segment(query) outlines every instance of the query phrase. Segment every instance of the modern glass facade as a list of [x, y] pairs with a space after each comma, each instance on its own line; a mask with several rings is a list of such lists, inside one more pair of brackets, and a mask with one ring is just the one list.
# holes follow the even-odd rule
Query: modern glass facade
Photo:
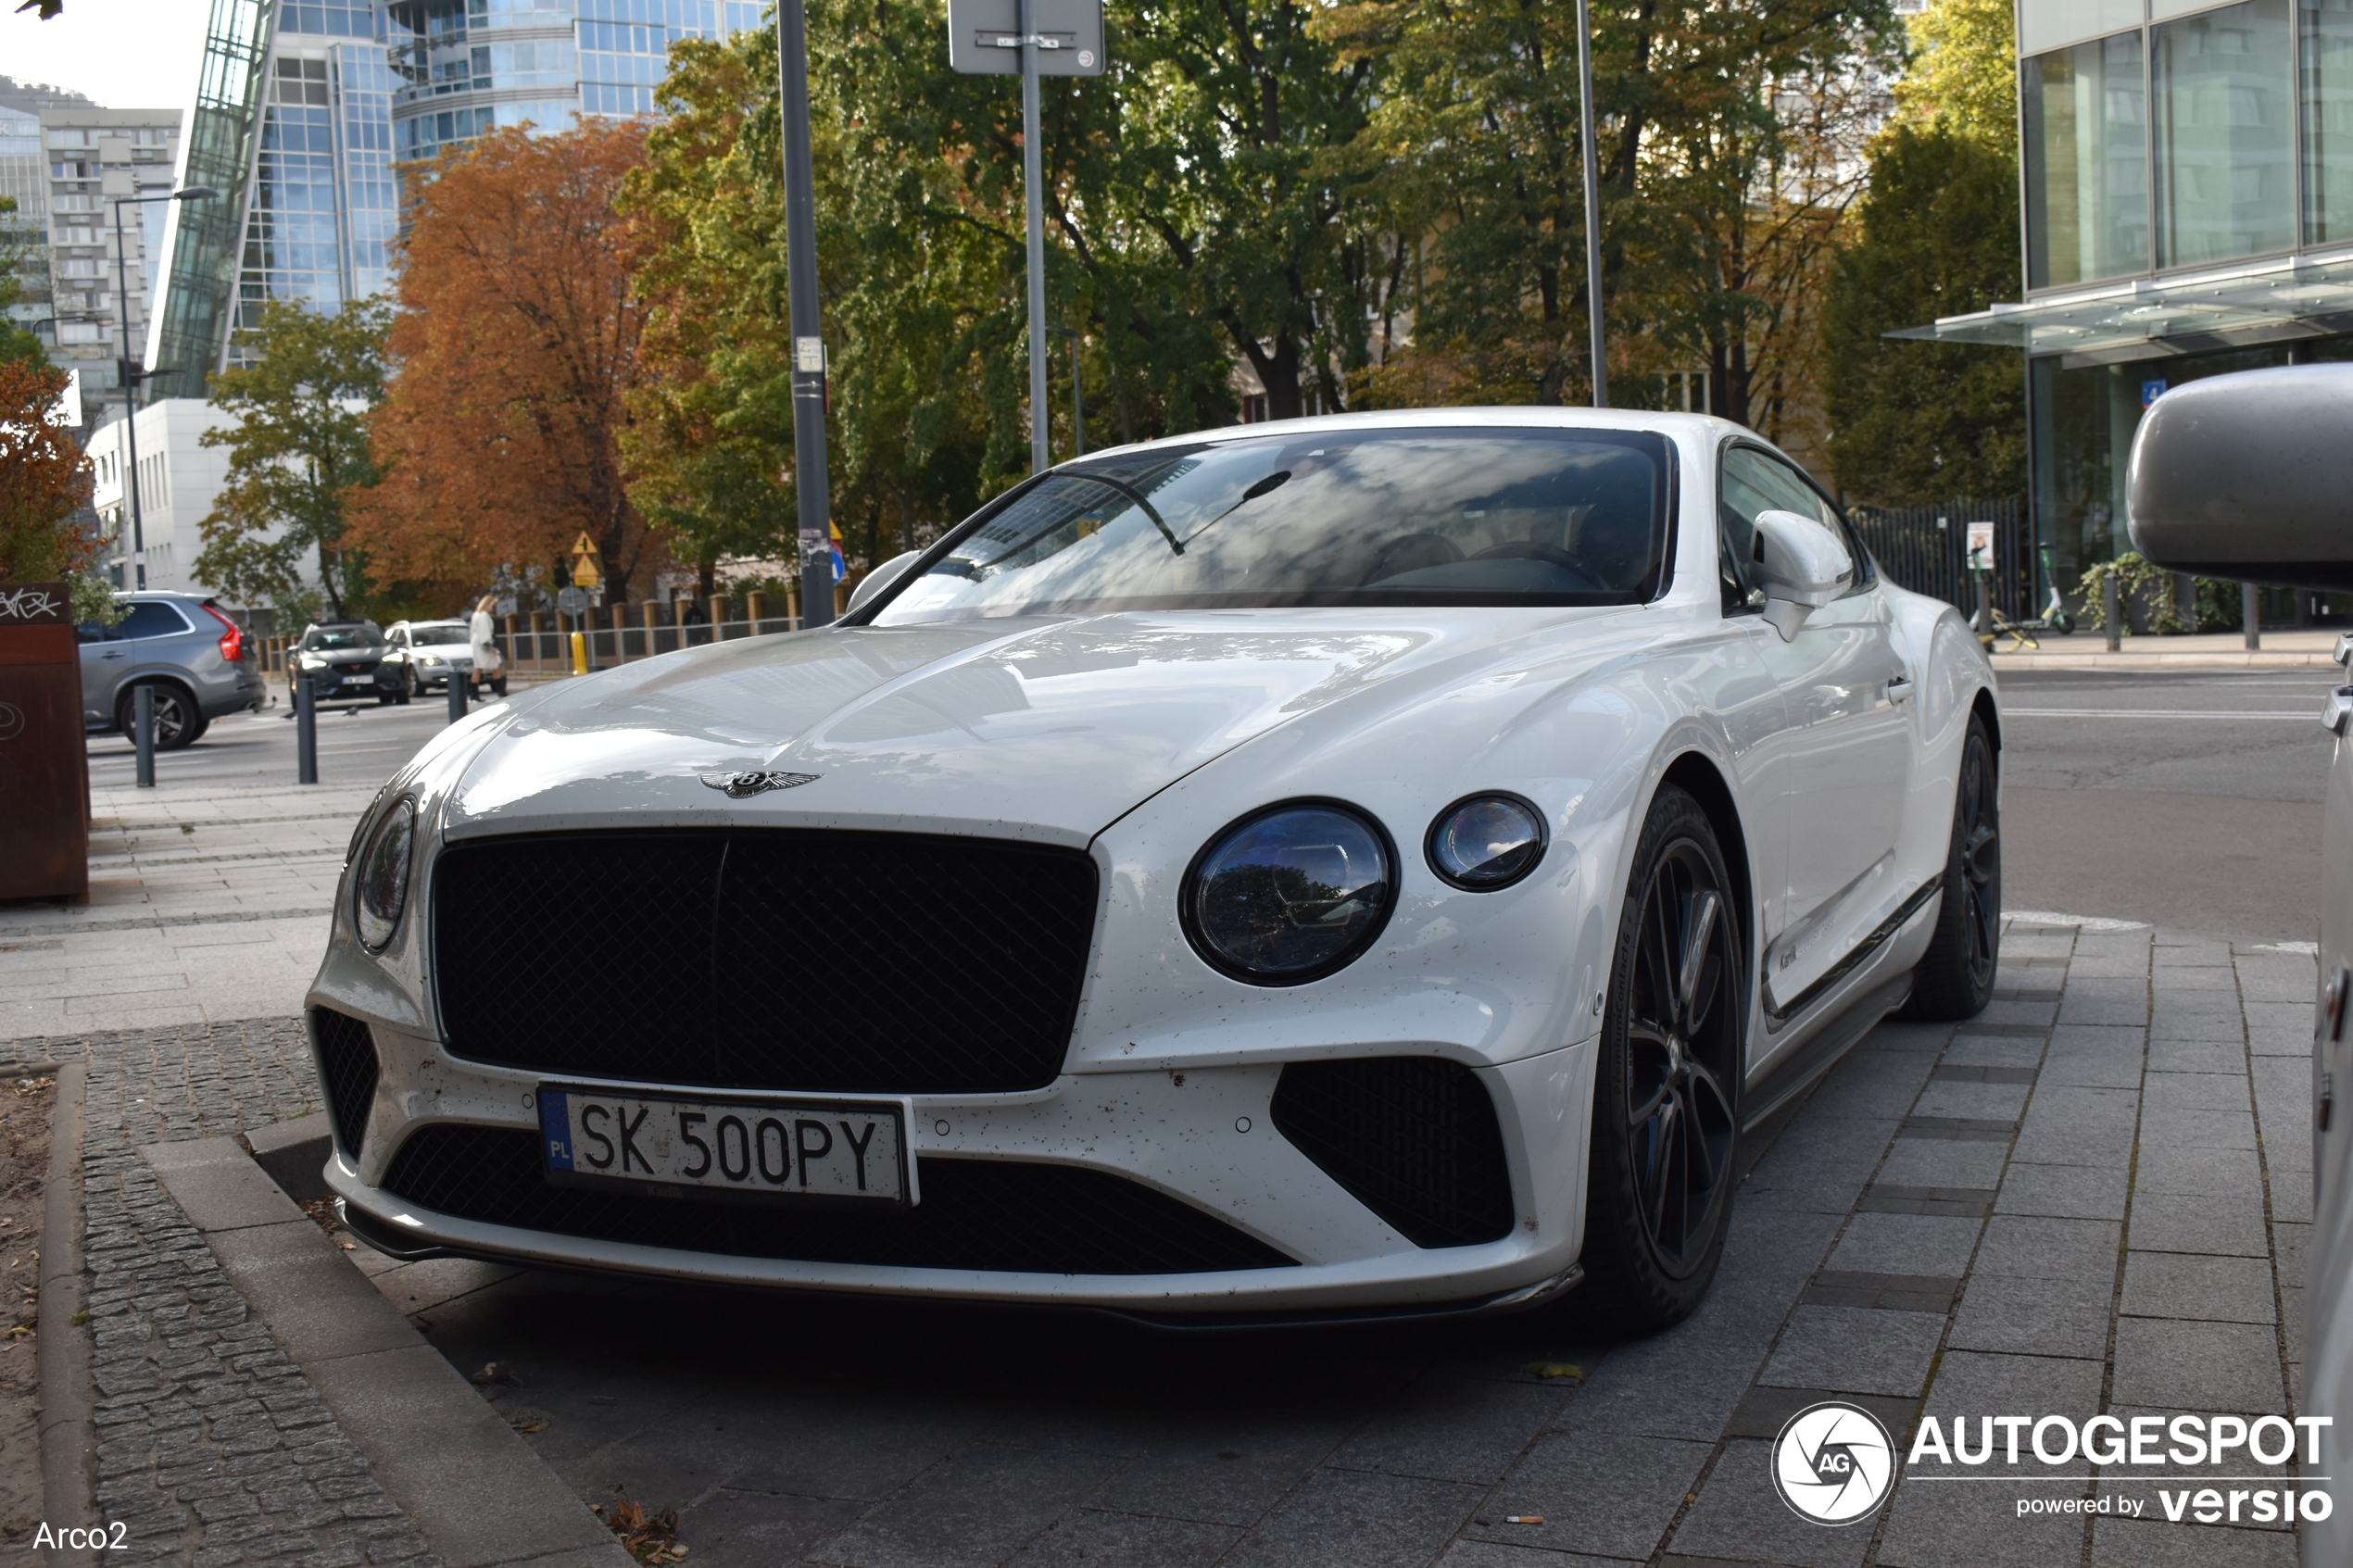
[[290, 299], [325, 311], [387, 289], [401, 203], [398, 164], [428, 161], [496, 128], [522, 125], [560, 132], [582, 115], [648, 115], [672, 43], [761, 25], [761, 0], [214, 0], [184, 180], [231, 192], [237, 199], [176, 206], [170, 277], [156, 348], [157, 395], [201, 396], [209, 372], [240, 358], [233, 329], [255, 325], [264, 301]]

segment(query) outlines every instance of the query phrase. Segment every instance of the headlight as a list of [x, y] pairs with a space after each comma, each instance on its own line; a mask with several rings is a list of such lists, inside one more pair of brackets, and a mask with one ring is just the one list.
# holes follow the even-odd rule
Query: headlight
[[372, 951], [388, 944], [400, 921], [409, 884], [417, 811], [413, 798], [404, 797], [384, 814], [359, 858], [355, 884], [355, 918], [362, 943]]
[[317, 671], [326, 669], [329, 665], [325, 659], [312, 656], [305, 655], [298, 659], [298, 667], [305, 671]]
[[1439, 815], [1429, 830], [1426, 848], [1430, 866], [1442, 880], [1458, 888], [1477, 892], [1493, 891], [1511, 885], [1527, 876], [1541, 859], [1547, 844], [1543, 817], [1530, 803], [1511, 795], [1481, 795], [1456, 803]]
[[1296, 985], [1318, 978], [1350, 963], [1378, 936], [1395, 901], [1395, 858], [1380, 827], [1350, 808], [1315, 801], [1268, 808], [1232, 825], [1217, 835], [1193, 862], [1180, 893], [1180, 914], [1189, 937], [1205, 960], [1227, 974], [1257, 985]]
[[419, 662], [422, 666], [437, 668], [443, 663], [443, 659], [437, 656], [428, 655], [423, 655], [419, 657]]

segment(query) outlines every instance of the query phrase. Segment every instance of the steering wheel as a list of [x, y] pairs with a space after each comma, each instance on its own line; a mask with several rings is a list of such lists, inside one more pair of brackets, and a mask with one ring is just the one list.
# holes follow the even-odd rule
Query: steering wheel
[[1372, 568], [1363, 581], [1366, 586], [1402, 573], [1460, 561], [1465, 558], [1458, 546], [1441, 534], [1425, 532], [1403, 535], [1387, 543], [1381, 549]]
[[1563, 548], [1525, 541], [1507, 541], [1480, 551], [1473, 559], [1505, 558], [1528, 558], [1538, 559], [1589, 578], [1592, 576], [1575, 554]]

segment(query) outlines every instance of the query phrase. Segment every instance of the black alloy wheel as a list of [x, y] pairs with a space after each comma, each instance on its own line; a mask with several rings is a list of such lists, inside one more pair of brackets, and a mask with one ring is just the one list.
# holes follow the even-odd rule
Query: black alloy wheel
[[[194, 701], [182, 687], [164, 682], [145, 683], [153, 693], [152, 704], [155, 728], [154, 748], [160, 751], [180, 749], [193, 743], [207, 726], [198, 715]], [[118, 723], [122, 734], [136, 743], [135, 685], [124, 690], [118, 701]]]
[[1947, 1022], [1973, 1017], [1992, 1000], [1998, 961], [2002, 902], [1997, 765], [1989, 733], [1981, 718], [1971, 717], [1963, 745], [1957, 784], [1955, 817], [1946, 866], [1942, 880], [1942, 902], [1930, 947], [1915, 970], [1907, 1016]]
[[1718, 1262], [1730, 1211], [1746, 1020], [1745, 917], [1735, 900], [1712, 824], [1692, 797], [1671, 785], [1662, 789], [1645, 823], [1625, 906], [1599, 1046], [1585, 1251], [1590, 1307], [1629, 1328], [1661, 1329], [1689, 1314], [1704, 1295]]

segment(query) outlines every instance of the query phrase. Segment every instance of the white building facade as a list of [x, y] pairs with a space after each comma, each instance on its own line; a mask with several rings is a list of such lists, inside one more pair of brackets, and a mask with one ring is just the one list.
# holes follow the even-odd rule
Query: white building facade
[[[225, 484], [229, 458], [226, 447], [200, 445], [203, 433], [231, 424], [230, 419], [198, 398], [168, 398], [138, 409], [132, 433], [120, 416], [96, 430], [87, 447], [95, 472], [93, 503], [112, 542], [110, 576], [119, 587], [203, 592], [214, 586], [199, 581], [194, 567], [203, 546], [201, 524]], [[134, 528], [130, 453], [135, 441], [137, 456], [137, 521]]]

